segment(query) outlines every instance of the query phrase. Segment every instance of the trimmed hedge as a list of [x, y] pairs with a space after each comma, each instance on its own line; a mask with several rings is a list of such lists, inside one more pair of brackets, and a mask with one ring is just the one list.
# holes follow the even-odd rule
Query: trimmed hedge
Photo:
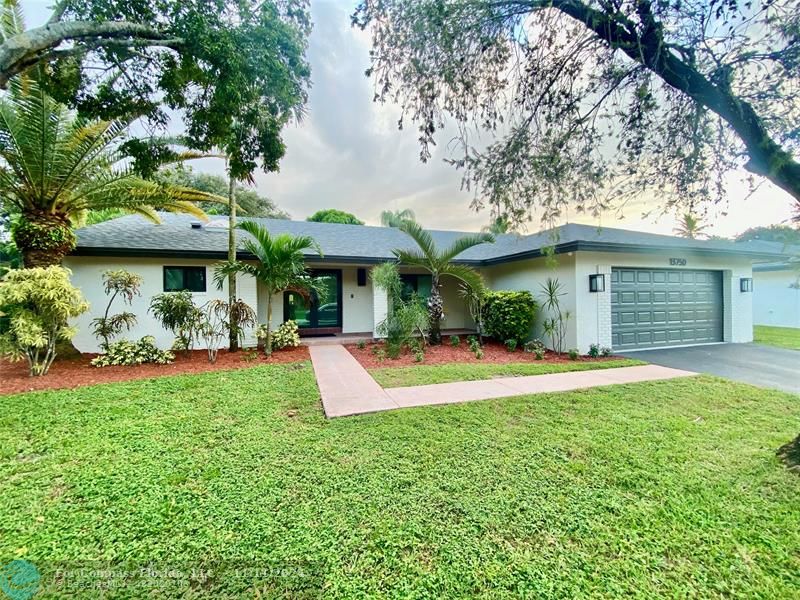
[[504, 343], [511, 339], [516, 340], [518, 345], [522, 345], [530, 336], [535, 317], [537, 305], [533, 295], [528, 291], [491, 291], [486, 294], [484, 314], [484, 324], [487, 335]]

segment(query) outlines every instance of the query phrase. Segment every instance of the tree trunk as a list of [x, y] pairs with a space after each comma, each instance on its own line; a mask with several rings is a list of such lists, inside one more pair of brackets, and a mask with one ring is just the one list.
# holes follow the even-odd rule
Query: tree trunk
[[[229, 187], [228, 191], [229, 209], [229, 232], [228, 255], [228, 261], [232, 263], [236, 261], [237, 256], [236, 237], [235, 233], [236, 219], [235, 182], [233, 176], [229, 174]], [[237, 294], [236, 273], [231, 273], [228, 277], [228, 301], [230, 309], [229, 318], [230, 325], [229, 330], [229, 352], [235, 352], [239, 350], [239, 343], [238, 334], [236, 328], [231, 321], [233, 314], [233, 306], [237, 299]]]
[[440, 286], [438, 278], [432, 278], [431, 293], [428, 302], [428, 308], [430, 323], [430, 345], [440, 345], [442, 340], [441, 333], [441, 320], [443, 313], [443, 301], [441, 295]]
[[75, 247], [76, 239], [70, 220], [66, 215], [52, 214], [27, 213], [22, 215], [19, 223], [13, 228], [13, 239], [22, 257], [24, 268], [56, 266], [60, 265], [64, 257]]

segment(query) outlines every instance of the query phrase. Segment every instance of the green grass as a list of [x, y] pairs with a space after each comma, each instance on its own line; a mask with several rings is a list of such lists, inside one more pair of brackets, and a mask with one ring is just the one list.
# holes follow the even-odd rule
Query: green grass
[[800, 350], [800, 329], [796, 328], [778, 327], [756, 325], [754, 328], [754, 341], [757, 343], [796, 350]]
[[[800, 432], [800, 397], [704, 377], [397, 411], [327, 421], [322, 415], [311, 367], [274, 366], [3, 397], [0, 415], [0, 562], [21, 556], [37, 564], [48, 583], [55, 567], [124, 565], [131, 570], [149, 561], [155, 569], [171, 566], [178, 575], [194, 566], [210, 576], [193, 584], [190, 597], [438, 598], [443, 597], [700, 597], [797, 598], [800, 591], [800, 478], [780, 465], [774, 450]], [[184, 593], [179, 577], [144, 581], [123, 578], [113, 597], [175, 597]], [[39, 597], [65, 597], [65, 588], [49, 589]], [[146, 584], [161, 584], [156, 594]]]
[[498, 364], [489, 363], [481, 364], [469, 363], [471, 364], [458, 363], [431, 365], [417, 365], [406, 367], [395, 367], [375, 368], [368, 370], [374, 379], [385, 388], [488, 379], [499, 377], [537, 375], [644, 365], [643, 361], [631, 359], [614, 359], [609, 361], [599, 362], [549, 363], [542, 362]]

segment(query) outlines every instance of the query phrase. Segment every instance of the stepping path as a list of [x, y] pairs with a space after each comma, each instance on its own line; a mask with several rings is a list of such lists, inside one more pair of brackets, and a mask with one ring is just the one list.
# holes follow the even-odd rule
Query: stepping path
[[516, 377], [393, 388], [383, 389], [343, 346], [312, 346], [310, 350], [313, 365], [322, 397], [323, 408], [327, 417], [345, 416], [408, 407], [453, 403], [549, 392], [566, 391], [618, 384], [669, 379], [697, 375], [693, 372], [652, 365]]

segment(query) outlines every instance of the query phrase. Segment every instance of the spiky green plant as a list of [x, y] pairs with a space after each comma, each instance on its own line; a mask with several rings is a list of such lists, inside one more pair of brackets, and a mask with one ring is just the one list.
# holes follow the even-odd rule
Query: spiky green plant
[[441, 294], [441, 278], [450, 277], [476, 290], [482, 289], [484, 285], [483, 279], [475, 269], [467, 265], [453, 263], [453, 260], [468, 249], [483, 243], [494, 243], [495, 237], [487, 232], [463, 236], [457, 239], [448, 247], [443, 250], [438, 249], [430, 233], [414, 221], [407, 221], [400, 224], [397, 228], [412, 238], [418, 246], [417, 250], [394, 249], [393, 253], [402, 264], [421, 268], [431, 273], [431, 292], [427, 304], [430, 321], [430, 343], [434, 345], [441, 344], [441, 321], [443, 313], [443, 302]]
[[[187, 212], [204, 218], [204, 212], [193, 203], [198, 201], [227, 202], [224, 198], [189, 188], [150, 181], [137, 175], [119, 150], [129, 124], [119, 121], [90, 120], [80, 117], [48, 96], [33, 78], [21, 76], [13, 79], [7, 93], [0, 100], [0, 200], [5, 211], [20, 216], [13, 229], [13, 238], [27, 267], [55, 265], [76, 245], [73, 228], [85, 221], [89, 211], [115, 209], [142, 215], [155, 222], [159, 221], [157, 210]], [[174, 161], [197, 157], [194, 152], [175, 155]]]

